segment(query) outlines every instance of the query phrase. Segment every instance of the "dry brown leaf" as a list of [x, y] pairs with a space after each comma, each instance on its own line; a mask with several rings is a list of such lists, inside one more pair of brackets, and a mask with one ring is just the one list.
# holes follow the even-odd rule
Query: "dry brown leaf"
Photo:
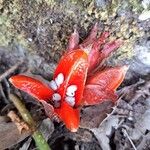
[[18, 129], [20, 134], [21, 134], [23, 130], [29, 131], [30, 129], [28, 125], [26, 124], [28, 123], [26, 123], [20, 119], [18, 115], [13, 111], [10, 111], [7, 115], [9, 118], [10, 116], [11, 121], [14, 122]]
[[81, 122], [80, 126], [83, 128], [90, 128], [88, 129], [94, 128], [98, 128], [100, 124], [100, 123], [108, 116], [106, 115], [112, 111], [113, 103], [109, 101], [106, 101], [102, 103], [101, 104], [92, 106], [86, 107], [82, 109]]
[[30, 131], [24, 131], [21, 135], [19, 132], [17, 127], [14, 122], [9, 122], [7, 123], [4, 118], [4, 120], [1, 119], [0, 122], [0, 138], [1, 136], [0, 143], [0, 150], [3, 150], [13, 146], [14, 145], [20, 142], [30, 135]]

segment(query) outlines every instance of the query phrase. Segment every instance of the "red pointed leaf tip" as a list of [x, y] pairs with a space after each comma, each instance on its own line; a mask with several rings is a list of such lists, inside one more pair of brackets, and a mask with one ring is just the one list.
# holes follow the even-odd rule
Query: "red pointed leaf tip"
[[117, 89], [124, 79], [126, 73], [129, 67], [127, 65], [120, 67], [108, 68], [100, 72], [99, 72], [93, 76], [89, 79], [88, 78], [87, 84], [91, 84], [100, 85], [101, 87], [101, 88], [113, 90], [115, 91]]
[[98, 30], [98, 23], [95, 23], [95, 24], [91, 30], [90, 34], [88, 36], [79, 46], [81, 49], [87, 49], [92, 43], [93, 45], [93, 43], [96, 39], [97, 34]]
[[112, 68], [108, 68], [102, 71], [103, 72], [98, 72], [97, 74], [93, 76], [88, 80], [84, 90], [83, 99], [85, 103], [85, 105], [94, 105], [102, 102], [108, 100], [112, 100], [110, 101], [116, 102], [117, 98], [117, 94], [116, 96], [115, 91], [119, 86], [122, 82], [129, 67], [129, 66], [124, 65], [126, 66]]
[[104, 59], [104, 56], [99, 55], [101, 54], [99, 50], [100, 50], [101, 45], [105, 43], [106, 38], [109, 36], [109, 32], [103, 32], [94, 42], [93, 40], [93, 44], [91, 48], [89, 50], [88, 48], [89, 54], [88, 53], [89, 66], [88, 70], [89, 74], [98, 64], [99, 66], [100, 61], [99, 60], [100, 58]]
[[102, 54], [104, 54], [103, 58], [104, 57], [105, 58], [109, 56], [111, 52], [113, 52], [114, 51], [122, 45], [123, 45], [123, 41], [119, 39], [117, 40], [115, 40], [111, 42], [105, 44], [102, 50]]
[[45, 85], [40, 81], [36, 79], [23, 75], [15, 75], [17, 76], [12, 76], [9, 80], [15, 87], [25, 92], [26, 92], [39, 100], [50, 100], [53, 93], [53, 92], [49, 87]]
[[68, 103], [64, 102], [62, 102], [61, 107], [59, 109], [55, 109], [55, 111], [58, 115], [60, 119], [64, 122], [67, 128], [72, 132], [76, 132], [78, 130], [79, 126], [80, 119], [79, 110], [77, 109], [72, 108]]
[[79, 35], [77, 29], [75, 28], [73, 33], [71, 35], [69, 39], [68, 46], [67, 50], [70, 51], [75, 49], [76, 48], [77, 48], [79, 41]]

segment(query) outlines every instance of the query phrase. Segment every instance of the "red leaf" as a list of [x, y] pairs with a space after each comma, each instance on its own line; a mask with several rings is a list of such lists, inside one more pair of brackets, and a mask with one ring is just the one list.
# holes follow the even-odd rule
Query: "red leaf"
[[23, 75], [18, 75], [11, 77], [9, 80], [15, 87], [25, 92], [26, 92], [39, 100], [46, 100], [46, 101], [50, 100], [53, 93], [53, 91], [47, 86], [43, 84], [43, 83], [36, 79]]
[[65, 124], [68, 129], [73, 132], [76, 132], [79, 126], [80, 119], [79, 110], [77, 109], [72, 108], [71, 106], [64, 101], [64, 102], [61, 103], [61, 107], [59, 109], [55, 109], [56, 114], [57, 113], [60, 118]]
[[88, 79], [87, 84], [97, 85], [101, 85], [99, 86], [103, 89], [109, 89], [115, 91], [119, 86], [122, 82], [128, 69], [128, 66], [124, 66], [120, 67], [108, 68], [100, 72], [99, 72]]
[[88, 63], [88, 61], [87, 54], [83, 51], [79, 49], [78, 50], [70, 52], [65, 55], [64, 56], [60, 61], [57, 68], [56, 69], [54, 77], [54, 80], [60, 72], [61, 73], [64, 75], [65, 80], [63, 84], [62, 84], [58, 90], [58, 93], [61, 94], [63, 101], [66, 95], [67, 87], [71, 85], [76, 85], [77, 87], [77, 91], [75, 93], [75, 106], [77, 106], [81, 104], [82, 97], [85, 83], [87, 75]]
[[123, 44], [123, 40], [122, 42], [119, 38], [118, 40], [115, 40], [111, 42], [105, 44], [101, 52], [101, 55], [105, 58], [109, 56], [111, 52], [112, 52], [118, 48]]
[[95, 24], [91, 30], [90, 34], [88, 36], [79, 46], [81, 49], [84, 49], [90, 45], [93, 44], [93, 43], [96, 39], [97, 34], [98, 30], [98, 23], [95, 23]]
[[117, 100], [117, 96], [114, 92], [114, 91], [107, 89], [102, 89], [101, 86], [97, 85], [89, 85], [91, 84], [87, 85], [86, 84], [83, 95], [84, 105], [93, 105], [98, 104], [104, 101], [110, 100], [114, 102]]
[[83, 99], [85, 101], [85, 105], [92, 105], [100, 103], [107, 100], [110, 100], [114, 102], [117, 100], [117, 94], [116, 96], [115, 91], [119, 86], [122, 82], [125, 76], [125, 74], [128, 68], [127, 66], [124, 66], [122, 67], [108, 68], [104, 70], [101, 72], [99, 72], [95, 75], [94, 75], [88, 79], [87, 83], [84, 90]]
[[98, 64], [102, 62], [98, 60], [101, 58], [102, 59], [106, 58], [100, 55], [101, 54], [100, 51], [100, 46], [105, 43], [106, 38], [110, 35], [109, 34], [108, 32], [105, 32], [103, 33], [102, 34], [98, 39], [94, 41], [90, 51], [89, 52], [88, 58], [89, 64], [88, 72], [90, 73], [97, 65], [100, 65]]

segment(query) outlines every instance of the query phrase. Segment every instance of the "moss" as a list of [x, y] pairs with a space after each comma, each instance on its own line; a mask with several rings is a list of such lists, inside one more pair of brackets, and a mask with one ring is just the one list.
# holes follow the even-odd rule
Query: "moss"
[[35, 1], [39, 4], [45, 3], [49, 6], [56, 6], [54, 5], [58, 2], [55, 0], [37, 0]]
[[[17, 29], [15, 29], [14, 23], [18, 21], [18, 18], [19, 20], [21, 15], [20, 13], [21, 7], [19, 5], [17, 0], [13, 0], [15, 1], [3, 1], [1, 5], [4, 7], [1, 7], [0, 24], [0, 34], [1, 36], [0, 41], [0, 45], [4, 45], [2, 46], [8, 45], [13, 41], [23, 43], [24, 46], [27, 46], [26, 41], [21, 33], [17, 33]], [[20, 38], [21, 37], [23, 38]]]
[[[74, 26], [77, 26], [81, 37], [81, 40], [85, 38], [93, 24], [97, 21], [100, 23], [100, 31], [105, 30], [103, 29], [110, 31], [113, 35], [109, 38], [120, 38], [126, 41], [128, 40], [132, 42], [139, 36], [141, 31], [140, 32], [138, 28], [136, 19], [131, 15], [138, 12], [139, 9], [133, 9], [139, 4], [133, 0], [127, 1], [123, 0], [120, 4], [117, 0], [112, 0], [111, 3], [106, 4], [106, 8], [105, 9], [99, 6], [96, 6], [95, 0], [71, 0], [67, 1], [59, 0], [21, 0], [13, 0], [7, 1], [1, 0], [0, 2], [2, 5], [0, 8], [1, 15], [0, 16], [0, 45], [8, 45], [13, 42], [14, 43], [18, 43], [22, 45], [26, 48], [32, 53], [37, 53], [42, 56], [48, 61], [57, 61], [64, 51], [67, 44], [68, 38], [73, 30]], [[122, 52], [122, 56], [129, 56], [124, 54], [133, 52], [129, 50], [127, 52], [123, 49], [119, 52]], [[124, 10], [127, 12], [131, 12], [130, 16], [128, 15], [123, 15], [119, 12]]]
[[70, 3], [81, 5], [86, 5], [92, 2], [95, 2], [92, 0], [69, 0]]
[[129, 4], [132, 6], [132, 10], [135, 12], [139, 12], [137, 13], [142, 12], [143, 8], [142, 9], [141, 1], [139, 0], [129, 0]]

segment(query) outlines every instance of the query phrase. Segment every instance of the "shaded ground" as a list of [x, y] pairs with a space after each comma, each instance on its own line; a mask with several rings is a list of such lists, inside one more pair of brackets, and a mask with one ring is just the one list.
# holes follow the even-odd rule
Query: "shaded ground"
[[[149, 125], [150, 115], [149, 111], [150, 91], [150, 39], [149, 35], [150, 27], [150, 20], [142, 21], [138, 19], [139, 16], [145, 8], [140, 1], [123, 1], [119, 4], [116, 0], [111, 2], [100, 0], [78, 1], [74, 0], [66, 1], [61, 1], [39, 0], [34, 1], [12, 0], [8, 1], [0, 0], [0, 46], [0, 74], [2, 74], [22, 60], [26, 60], [16, 70], [10, 73], [7, 77], [0, 81], [0, 114], [2, 119], [0, 119], [0, 131], [5, 125], [7, 129], [0, 133], [0, 136], [6, 135], [0, 145], [1, 149], [9, 147], [9, 149], [33, 149], [35, 146], [33, 141], [26, 135], [19, 135], [15, 126], [7, 118], [3, 117], [11, 110], [16, 110], [8, 99], [8, 92], [10, 90], [18, 94], [24, 101], [37, 123], [43, 127], [46, 131], [47, 140], [53, 149], [77, 149], [97, 150], [102, 149], [106, 150], [113, 149], [119, 150], [134, 149], [134, 145], [139, 150], [148, 150], [150, 147]], [[47, 118], [44, 113], [42, 106], [26, 94], [18, 91], [12, 87], [9, 87], [7, 80], [11, 75], [21, 73], [40, 75], [44, 78], [50, 81], [58, 60], [65, 50], [69, 36], [73, 29], [77, 28], [80, 34], [81, 41], [85, 38], [92, 26], [97, 20], [100, 32], [104, 30], [112, 32], [110, 39], [119, 38], [123, 39], [124, 45], [106, 62], [110, 65], [121, 64], [130, 64], [130, 68], [128, 72], [125, 80], [118, 92], [121, 97], [118, 102], [117, 106], [109, 117], [102, 123], [100, 122], [106, 117], [106, 113], [110, 113], [112, 109], [112, 103], [105, 103], [94, 107], [83, 108], [81, 118], [81, 129], [76, 133], [71, 133], [66, 130], [63, 124], [53, 123], [49, 120], [42, 125], [43, 120]], [[10, 127], [16, 134], [16, 138], [10, 139]], [[90, 114], [88, 117], [86, 114]]]

